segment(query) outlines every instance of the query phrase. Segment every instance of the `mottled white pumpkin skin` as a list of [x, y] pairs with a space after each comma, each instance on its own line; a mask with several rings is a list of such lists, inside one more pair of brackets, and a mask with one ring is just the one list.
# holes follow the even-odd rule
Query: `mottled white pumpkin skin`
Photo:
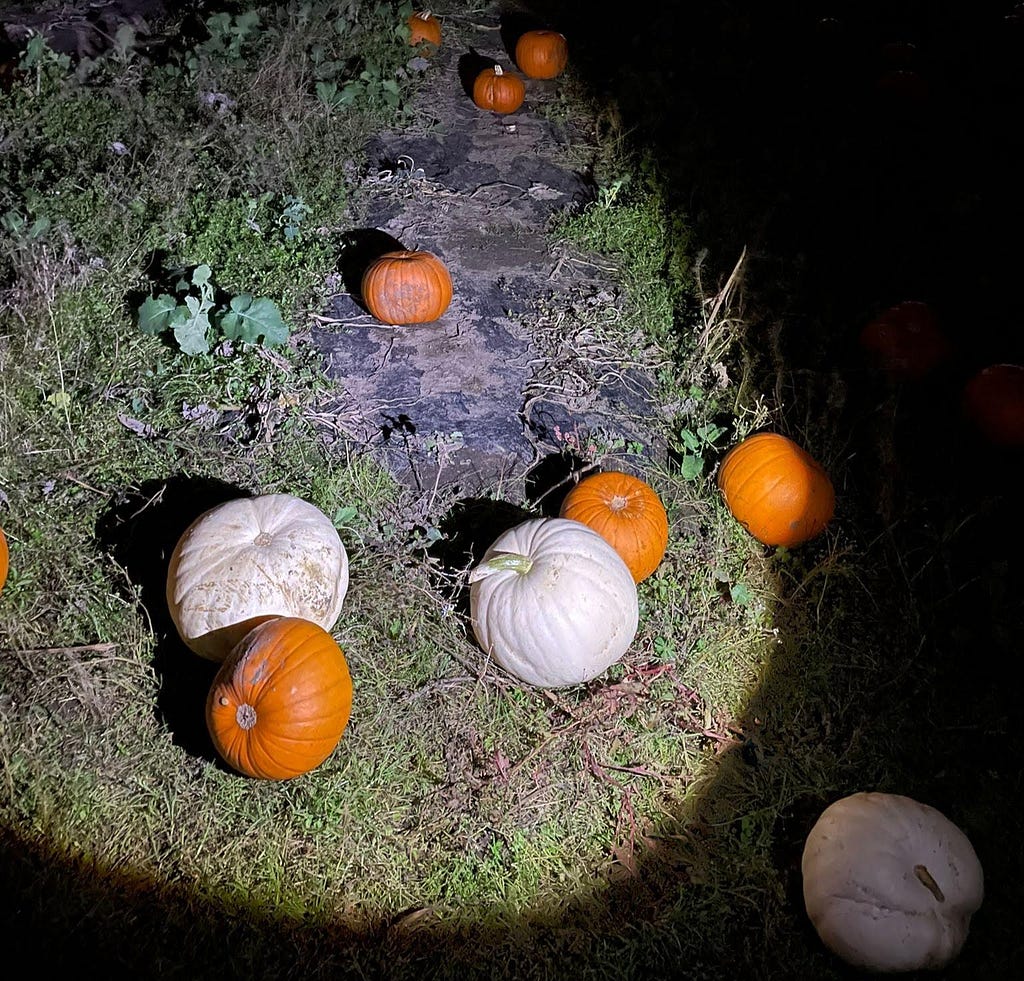
[[[499, 536], [470, 575], [470, 620], [478, 643], [501, 667], [527, 684], [547, 688], [579, 684], [598, 676], [623, 656], [632, 642], [638, 626], [638, 601], [634, 579], [618, 553], [598, 534], [579, 522], [558, 518], [540, 518], [527, 520]], [[488, 568], [488, 561], [504, 554], [528, 556], [532, 564], [528, 572]]]
[[311, 503], [285, 493], [229, 501], [200, 515], [181, 536], [170, 559], [167, 582], [167, 605], [182, 641], [194, 652], [214, 661], [223, 661], [236, 643], [258, 623], [273, 616], [304, 617], [329, 631], [338, 619], [349, 582], [348, 555], [330, 519]]
[[[806, 840], [802, 860], [803, 890], [806, 911], [825, 945], [850, 964], [880, 973], [942, 968], [957, 956], [966, 940], [971, 916], [980, 907], [984, 893], [982, 867], [971, 844], [963, 832], [936, 809], [902, 795], [862, 792], [840, 799], [824, 810]], [[926, 884], [929, 876], [935, 888]]]

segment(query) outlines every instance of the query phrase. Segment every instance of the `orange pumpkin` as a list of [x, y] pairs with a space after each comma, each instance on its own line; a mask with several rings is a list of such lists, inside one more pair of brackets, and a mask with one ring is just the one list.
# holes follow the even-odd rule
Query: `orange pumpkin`
[[994, 444], [1004, 446], [1024, 446], [1024, 366], [1013, 364], [995, 364], [982, 369], [969, 379], [964, 388], [963, 399], [964, 412], [986, 440]]
[[541, 79], [548, 79], [556, 77], [565, 69], [568, 58], [568, 48], [566, 38], [560, 33], [549, 30], [532, 30], [526, 32], [518, 39], [515, 50], [515, 61], [522, 72], [530, 78]]
[[860, 345], [874, 365], [894, 380], [914, 381], [923, 378], [950, 355], [950, 346], [939, 328], [931, 308], [926, 303], [915, 301], [904, 301], [887, 309], [863, 328], [859, 338]]
[[453, 294], [453, 284], [447, 269], [441, 260], [428, 251], [405, 251], [386, 252], [370, 264], [363, 275], [361, 285], [362, 296], [371, 314], [384, 323], [396, 325], [436, 321], [447, 309]]
[[241, 640], [221, 666], [209, 691], [205, 717], [216, 750], [231, 767], [251, 777], [276, 780], [288, 779], [310, 771], [324, 761], [336, 747], [346, 727], [352, 704], [352, 684], [344, 654], [328, 632], [318, 625], [296, 617], [280, 617], [260, 623]]
[[441, 44], [441, 27], [439, 22], [429, 10], [411, 14], [406, 21], [410, 32], [409, 44], [414, 46], [422, 44], [428, 50], [435, 50]]
[[795, 442], [779, 434], [767, 432], [749, 437], [730, 450], [723, 461], [718, 476], [718, 485], [732, 514], [755, 538], [767, 545], [793, 546], [809, 540], [822, 532], [833, 516], [835, 500], [832, 483], [821, 465]]
[[627, 473], [605, 472], [585, 477], [565, 496], [560, 511], [560, 517], [578, 521], [600, 534], [616, 551], [624, 561], [637, 584], [655, 572], [664, 555], [667, 547], [669, 529], [666, 511], [656, 492], [645, 482]]
[[2, 529], [0, 529], [0, 593], [5, 585], [8, 572], [9, 564], [9, 553], [7, 541]]
[[521, 79], [514, 75], [505, 73], [499, 64], [485, 69], [475, 78], [473, 89], [473, 101], [479, 108], [505, 114], [514, 112], [521, 107], [525, 97], [525, 86]]

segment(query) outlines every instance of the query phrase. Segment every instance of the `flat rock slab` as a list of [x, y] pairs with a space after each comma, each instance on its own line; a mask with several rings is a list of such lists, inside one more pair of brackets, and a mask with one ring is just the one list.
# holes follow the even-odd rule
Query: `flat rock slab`
[[[569, 163], [568, 140], [583, 144], [583, 136], [544, 116], [538, 108], [554, 98], [559, 81], [527, 81], [527, 101], [518, 113], [502, 116], [477, 109], [463, 88], [468, 45], [460, 51], [446, 34], [446, 42], [433, 60], [413, 59], [426, 73], [409, 130], [380, 134], [367, 147], [373, 173], [367, 178], [369, 204], [352, 236], [388, 234], [405, 248], [428, 250], [443, 259], [453, 278], [454, 297], [446, 313], [434, 324], [394, 327], [380, 324], [358, 301], [358, 282], [348, 282], [312, 335], [332, 377], [346, 392], [334, 409], [340, 427], [355, 440], [374, 449], [396, 477], [419, 490], [456, 486], [464, 496], [485, 493], [500, 485], [509, 497], [529, 467], [549, 452], [587, 448], [583, 443], [599, 439], [602, 446], [649, 442], [650, 417], [657, 414], [651, 377], [639, 366], [619, 363], [616, 354], [589, 335], [585, 323], [621, 303], [611, 269], [593, 266], [552, 245], [546, 233], [553, 215], [592, 200], [592, 185]], [[508, 56], [499, 47], [496, 12], [472, 27], [472, 46], [509, 68]]]

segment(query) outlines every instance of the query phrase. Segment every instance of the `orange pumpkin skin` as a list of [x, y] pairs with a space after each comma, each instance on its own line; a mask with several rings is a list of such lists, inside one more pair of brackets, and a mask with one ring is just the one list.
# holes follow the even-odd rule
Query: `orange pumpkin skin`
[[352, 701], [352, 684], [344, 654], [328, 632], [317, 624], [295, 617], [280, 617], [260, 623], [241, 640], [221, 666], [210, 689], [206, 706], [207, 726], [217, 751], [233, 769], [257, 779], [284, 780], [306, 773], [322, 763], [336, 747], [348, 723]]
[[887, 309], [863, 328], [859, 338], [860, 345], [874, 365], [894, 380], [916, 381], [922, 379], [948, 357], [951, 352], [949, 344], [939, 328], [933, 313], [927, 304], [916, 301], [904, 301]]
[[363, 274], [361, 288], [363, 299], [372, 315], [386, 324], [398, 325], [436, 321], [445, 311], [453, 296], [453, 284], [447, 269], [440, 259], [426, 251], [396, 251], [383, 254], [371, 263]]
[[439, 21], [428, 11], [422, 11], [410, 15], [407, 20], [410, 36], [409, 42], [412, 47], [423, 43], [428, 50], [439, 48], [441, 41], [441, 27]]
[[965, 386], [963, 394], [963, 407], [965, 413], [987, 441], [996, 445], [1011, 447], [1024, 446], [1024, 366], [1012, 364], [994, 364], [983, 369], [970, 378]]
[[669, 529], [666, 511], [657, 493], [645, 482], [627, 473], [604, 472], [585, 477], [565, 496], [560, 511], [560, 517], [578, 521], [600, 534], [620, 554], [637, 584], [653, 573], [663, 559], [667, 546]]
[[539, 79], [548, 79], [556, 77], [566, 68], [568, 57], [568, 48], [566, 38], [558, 32], [547, 30], [532, 30], [525, 33], [518, 39], [515, 50], [515, 61], [522, 72], [530, 78]]
[[515, 112], [523, 103], [525, 96], [525, 84], [516, 76], [503, 72], [500, 66], [496, 65], [492, 68], [484, 69], [475, 79], [473, 87], [473, 101], [479, 108], [505, 114]]
[[718, 476], [718, 485], [733, 516], [757, 539], [767, 545], [793, 546], [809, 540], [824, 530], [834, 514], [835, 497], [832, 483], [821, 465], [795, 442], [777, 433], [760, 433], [746, 439], [729, 451], [722, 463]]
[[2, 529], [0, 529], [0, 591], [1, 593], [6, 582], [9, 566], [9, 551], [7, 541]]

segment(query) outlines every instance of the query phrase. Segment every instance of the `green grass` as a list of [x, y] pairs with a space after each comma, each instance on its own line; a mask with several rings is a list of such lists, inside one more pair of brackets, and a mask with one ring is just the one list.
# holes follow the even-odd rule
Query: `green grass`
[[[0, 398], [5, 439], [5, 527], [12, 544], [12, 570], [4, 594], [2, 698], [19, 708], [3, 721], [4, 823], [13, 836], [97, 869], [121, 869], [269, 919], [304, 917], [366, 929], [405, 909], [429, 909], [441, 923], [499, 927], [603, 892], [616, 867], [631, 868], [642, 836], [656, 834], [711, 758], [728, 707], [738, 705], [753, 667], [737, 671], [722, 651], [756, 664], [761, 639], [752, 610], [714, 610], [715, 575], [686, 572], [707, 542], [687, 514], [695, 492], [670, 471], [652, 474], [681, 529], [659, 574], [640, 589], [645, 624], [627, 661], [589, 689], [542, 696], [487, 670], [453, 596], [465, 571], [428, 562], [415, 528], [440, 524], [450, 503], [443, 494], [418, 501], [323, 425], [336, 391], [301, 340], [273, 352], [250, 346], [192, 356], [135, 329], [133, 297], [180, 264], [209, 263], [221, 289], [269, 294], [299, 330], [305, 303], [315, 305], [338, 255], [335, 235], [359, 189], [334, 172], [325, 184], [324, 142], [355, 141], [385, 118], [371, 94], [347, 112], [328, 111], [310, 98], [310, 24], [270, 23], [237, 57], [170, 55], [182, 72], [140, 62], [131, 74], [102, 63], [83, 87], [67, 79], [62, 60], [40, 52], [35, 87], [17, 87], [4, 108], [22, 124], [20, 155], [8, 156], [9, 209], [48, 226], [8, 250], [8, 320]], [[161, 604], [160, 562], [200, 500], [239, 493], [289, 492], [304, 497], [338, 520], [351, 556], [352, 585], [335, 632], [356, 679], [353, 716], [340, 749], [313, 774], [284, 784], [246, 782], [219, 763], [202, 730], [201, 707], [211, 673], [178, 643]], [[566, 227], [582, 247], [638, 257], [622, 274], [634, 307], [653, 299], [635, 292], [669, 256], [683, 268], [677, 226], [667, 227], [652, 177], [637, 207], [606, 204]], [[246, 93], [232, 113], [186, 113], [181, 108], [193, 76], [217, 91]], [[663, 313], [637, 351], [668, 338], [687, 285], [682, 271], [658, 297]], [[292, 238], [284, 235], [283, 208], [298, 199], [305, 205]], [[374, 58], [383, 77], [398, 53], [377, 37]], [[137, 142], [123, 159], [106, 148], [127, 131]], [[380, 25], [380, 12], [362, 23], [361, 43]], [[641, 670], [648, 661], [672, 671], [649, 678]]]

